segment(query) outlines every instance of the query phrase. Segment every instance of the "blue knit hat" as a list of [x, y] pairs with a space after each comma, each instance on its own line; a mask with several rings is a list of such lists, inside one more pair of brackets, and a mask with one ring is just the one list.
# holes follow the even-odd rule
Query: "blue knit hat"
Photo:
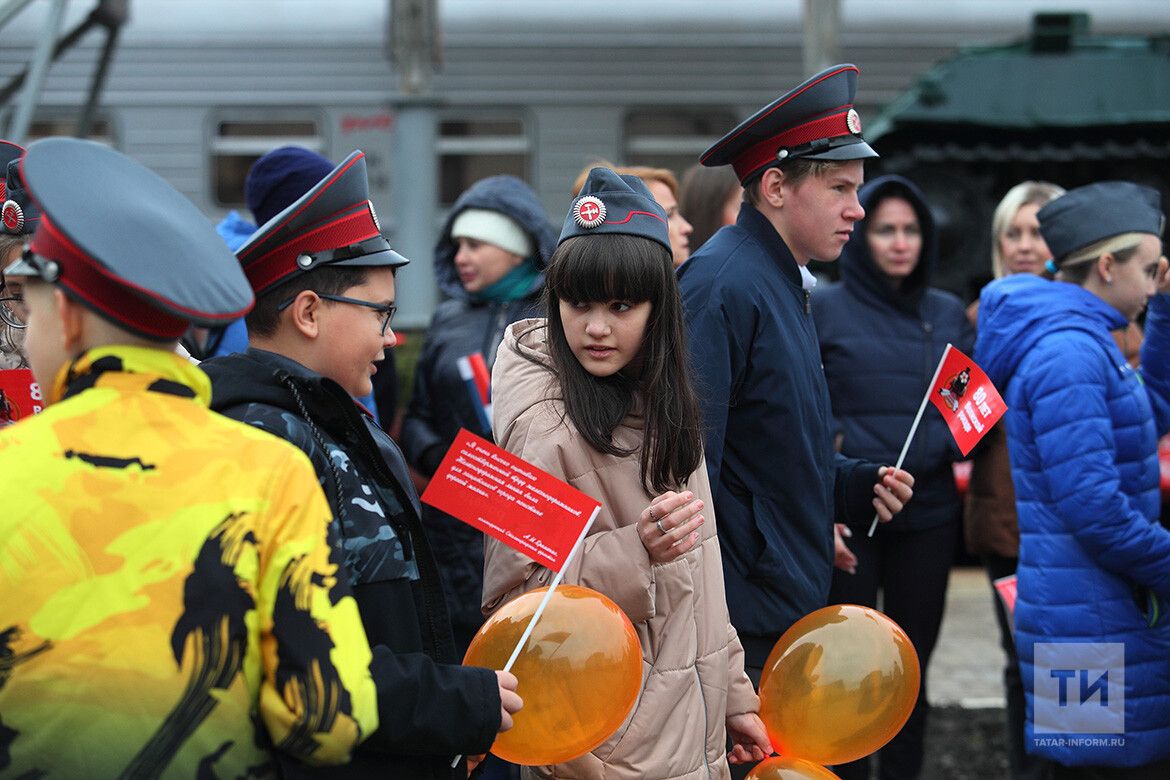
[[670, 251], [666, 211], [655, 201], [642, 179], [631, 175], [620, 175], [608, 168], [596, 167], [591, 169], [579, 194], [566, 216], [559, 243], [575, 236], [601, 234], [624, 234], [640, 236], [658, 242]]
[[294, 202], [298, 200], [334, 169], [334, 164], [322, 155], [301, 147], [285, 146], [276, 149], [260, 157], [252, 166], [247, 175], [245, 183], [245, 201], [258, 226], [262, 226]]

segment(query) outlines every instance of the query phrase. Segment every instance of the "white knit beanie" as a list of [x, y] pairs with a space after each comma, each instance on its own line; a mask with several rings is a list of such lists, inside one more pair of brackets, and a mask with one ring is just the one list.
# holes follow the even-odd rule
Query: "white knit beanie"
[[452, 225], [450, 234], [452, 239], [467, 238], [492, 244], [520, 257], [528, 258], [534, 251], [531, 240], [517, 222], [499, 212], [485, 209], [468, 208], [459, 213]]

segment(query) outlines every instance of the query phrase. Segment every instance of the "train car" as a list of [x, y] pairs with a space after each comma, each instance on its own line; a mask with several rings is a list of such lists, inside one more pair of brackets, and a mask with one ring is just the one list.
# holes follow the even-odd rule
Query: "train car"
[[[513, 173], [529, 181], [556, 220], [567, 206], [570, 184], [582, 166], [596, 159], [664, 166], [682, 172], [706, 146], [745, 116], [802, 79], [802, 1], [600, 0], [589, 2], [438, 0], [441, 62], [426, 97], [405, 95], [387, 53], [390, 0], [131, 0], [93, 133], [159, 172], [214, 218], [242, 205], [243, 176], [256, 156], [278, 145], [295, 142], [339, 159], [356, 147], [369, 154], [372, 197], [388, 233], [396, 233], [392, 152], [402, 105], [432, 105], [436, 124], [437, 192], [435, 232], [446, 208], [468, 184], [491, 173]], [[1066, 8], [1067, 1], [841, 0], [839, 57], [862, 67], [858, 107], [866, 123], [913, 86], [919, 75], [966, 44], [997, 43], [1026, 35], [1034, 11]], [[72, 133], [101, 46], [100, 35], [66, 52], [48, 71], [32, 134]], [[1163, 0], [1091, 0], [1078, 4], [1093, 15], [1094, 29], [1111, 34], [1137, 34], [1168, 27]], [[50, 3], [33, 3], [0, 30], [0, 85], [27, 66]], [[401, 325], [419, 329], [429, 322], [434, 295], [402, 295]], [[434, 287], [424, 256], [403, 271], [403, 290], [423, 291]], [[93, 7], [93, 0], [76, 0], [67, 6], [66, 30]], [[0, 128], [12, 103], [0, 107]]]

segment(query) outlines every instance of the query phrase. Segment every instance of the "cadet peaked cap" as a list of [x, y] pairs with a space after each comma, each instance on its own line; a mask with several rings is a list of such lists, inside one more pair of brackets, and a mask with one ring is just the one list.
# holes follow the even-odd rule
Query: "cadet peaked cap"
[[354, 151], [306, 193], [258, 229], [235, 253], [257, 296], [297, 274], [309, 272], [324, 266], [372, 267], [377, 266], [398, 267], [410, 261], [394, 251], [383, 235], [373, 206], [369, 199], [365, 157], [362, 151]]
[[39, 221], [40, 211], [36, 204], [32, 202], [19, 177], [19, 160], [25, 152], [24, 148], [11, 142], [0, 140], [0, 235], [26, 235], [34, 232]]
[[1145, 233], [1161, 236], [1165, 225], [1165, 217], [1161, 209], [1161, 197], [1157, 190], [1130, 182], [1118, 181], [1105, 181], [1084, 186], [1071, 190], [1045, 205], [1037, 214], [1041, 233], [1057, 264], [1077, 251], [1105, 239], [1130, 232]]
[[745, 120], [702, 154], [699, 163], [709, 167], [731, 164], [741, 182], [745, 184], [768, 168], [777, 166], [786, 159], [798, 158], [842, 161], [878, 157], [877, 153], [862, 139], [860, 118], [853, 105], [859, 71], [853, 64], [839, 64], [819, 73]]
[[333, 162], [316, 152], [298, 146], [284, 146], [271, 151], [260, 157], [249, 169], [244, 186], [245, 202], [259, 226], [264, 224], [323, 179], [335, 167]]
[[608, 168], [596, 167], [591, 169], [582, 188], [566, 216], [558, 244], [576, 236], [602, 234], [623, 234], [639, 236], [658, 242], [670, 252], [667, 217], [662, 207], [656, 202], [642, 179], [631, 175], [620, 175]]
[[20, 163], [19, 175], [31, 196], [41, 206], [42, 216], [26, 252], [3, 272], [7, 275], [38, 277], [57, 286], [116, 325], [152, 340], [178, 339], [192, 325], [215, 327], [239, 318], [251, 309], [254, 297], [238, 265], [208, 219], [193, 204], [159, 176], [123, 154], [95, 142], [68, 138], [49, 138], [32, 143]]

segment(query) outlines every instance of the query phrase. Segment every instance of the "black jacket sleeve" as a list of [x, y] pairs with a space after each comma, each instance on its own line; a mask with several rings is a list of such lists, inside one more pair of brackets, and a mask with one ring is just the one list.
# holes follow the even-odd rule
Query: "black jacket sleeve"
[[381, 644], [374, 647], [371, 671], [378, 693], [379, 727], [362, 745], [363, 749], [399, 755], [448, 754], [453, 758], [456, 754], [473, 755], [487, 752], [493, 743], [501, 722], [501, 706], [496, 675], [492, 670], [475, 667], [437, 664], [423, 653], [397, 654]]
[[834, 522], [846, 524], [855, 529], [863, 529], [867, 532], [875, 514], [872, 502], [874, 497], [873, 487], [878, 481], [879, 465], [864, 460], [847, 458], [837, 453], [835, 457], [837, 466], [834, 487]]

